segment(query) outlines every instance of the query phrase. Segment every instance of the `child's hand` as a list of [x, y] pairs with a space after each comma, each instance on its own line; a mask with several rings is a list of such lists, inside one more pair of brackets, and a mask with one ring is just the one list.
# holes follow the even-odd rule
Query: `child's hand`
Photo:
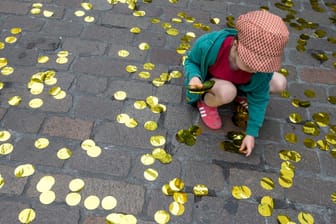
[[194, 77], [189, 81], [189, 85], [191, 89], [200, 89], [204, 86], [203, 85], [200, 79], [198, 78], [200, 77]]
[[240, 148], [239, 151], [245, 154], [246, 156], [250, 156], [254, 147], [255, 143], [255, 138], [252, 136], [248, 135], [247, 134], [244, 138]]

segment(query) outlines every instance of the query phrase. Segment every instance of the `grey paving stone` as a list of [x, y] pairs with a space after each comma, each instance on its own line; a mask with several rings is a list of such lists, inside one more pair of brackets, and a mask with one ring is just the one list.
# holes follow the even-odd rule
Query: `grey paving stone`
[[82, 171], [86, 173], [93, 173], [102, 174], [110, 176], [123, 177], [127, 176], [130, 170], [131, 166], [131, 157], [130, 153], [124, 152], [121, 149], [117, 151], [115, 150], [109, 150], [103, 147], [105, 146], [100, 146], [102, 149], [102, 153], [98, 157], [94, 158], [89, 157], [84, 150], [79, 148], [73, 152], [73, 158], [69, 161], [68, 166], [72, 169], [78, 170]]
[[334, 84], [336, 83], [335, 78], [336, 75], [335, 72], [328, 69], [320, 69], [308, 68], [304, 68], [300, 70], [300, 76], [303, 81], [313, 83], [330, 84]]
[[30, 32], [26, 32], [22, 36], [19, 44], [24, 48], [29, 49], [36, 49], [50, 51], [55, 51], [59, 46], [60, 48], [61, 40], [58, 36], [42, 33]]
[[1, 213], [2, 215], [0, 217], [0, 223], [12, 223], [14, 222], [19, 223], [18, 216], [18, 215], [22, 210], [26, 208], [30, 208], [29, 204], [17, 201], [11, 201], [4, 199], [0, 199], [1, 203], [0, 204]]
[[89, 93], [100, 93], [104, 92], [107, 86], [107, 78], [103, 77], [101, 78], [93, 76], [85, 75], [80, 75], [77, 79], [76, 86], [76, 90]]
[[130, 147], [141, 148], [152, 148], [150, 141], [150, 138], [157, 135], [166, 136], [166, 132], [163, 130], [157, 130], [153, 132], [144, 132], [143, 127], [129, 128], [123, 124], [108, 122], [104, 122], [103, 124], [99, 125], [95, 128], [94, 139], [98, 142], [100, 142], [115, 145], [122, 145]]
[[63, 167], [64, 161], [57, 159], [57, 151], [64, 147], [69, 147], [63, 143], [65, 142], [59, 140], [49, 139], [49, 144], [48, 148], [42, 150], [35, 148], [34, 143], [37, 138], [24, 137], [17, 142], [14, 147], [14, 151], [11, 154], [10, 159], [14, 161], [18, 161], [22, 163], [31, 163], [35, 165], [42, 165], [52, 167]]
[[74, 37], [70, 37], [70, 38], [67, 37], [63, 39], [62, 49], [66, 49], [71, 52], [71, 54], [77, 55], [80, 56], [102, 55], [103, 55], [107, 46], [107, 44], [102, 42], [85, 40], [81, 40]]
[[122, 44], [127, 45], [131, 39], [132, 35], [131, 33], [126, 33], [125, 35], [125, 29], [123, 28], [112, 28], [101, 26], [90, 25], [85, 28], [81, 35], [82, 40], [83, 39], [92, 40], [96, 40], [104, 42], [118, 44]]
[[168, 65], [173, 64], [179, 64], [179, 60], [180, 58], [178, 54], [175, 51], [166, 49], [154, 48], [151, 51], [150, 58], [153, 64], [164, 64]]
[[109, 27], [117, 27], [119, 28], [124, 27], [125, 29], [131, 27], [139, 27], [143, 29], [146, 29], [149, 25], [149, 24], [146, 18], [136, 17], [135, 17], [131, 15], [116, 14], [106, 13], [107, 14], [103, 14], [101, 24], [106, 26]]
[[24, 110], [9, 110], [6, 114], [3, 119], [3, 125], [8, 129], [13, 130], [18, 132], [29, 133], [37, 133], [41, 127], [42, 124], [45, 118], [45, 114], [40, 112], [36, 112]]
[[79, 0], [75, 0], [71, 1], [64, 0], [60, 0], [56, 2], [55, 3], [55, 4], [69, 8], [76, 8], [80, 7], [80, 3], [83, 1]]
[[[16, 167], [8, 166], [4, 165], [0, 165], [0, 173], [1, 177], [4, 179], [4, 184], [0, 189], [0, 193], [7, 196], [11, 196], [15, 195], [18, 196], [22, 194], [24, 190], [24, 188], [27, 183], [28, 178], [17, 178], [13, 175]], [[4, 203], [3, 201], [1, 204]], [[0, 219], [1, 221], [1, 217]]]
[[327, 178], [335, 179], [335, 167], [336, 166], [335, 159], [331, 154], [329, 151], [323, 152], [325, 151], [320, 151], [319, 154], [320, 161], [321, 167], [321, 174]]
[[68, 206], [62, 205], [54, 205], [49, 207], [40, 205], [37, 205], [34, 209], [37, 215], [38, 215], [36, 219], [35, 223], [43, 224], [44, 223], [59, 223], [69, 224], [78, 223], [78, 222], [80, 218], [80, 213], [78, 208], [72, 208]]
[[182, 95], [184, 98], [184, 92], [183, 94], [182, 89], [180, 86], [170, 85], [163, 85], [163, 86], [157, 89], [157, 96], [164, 102], [176, 103], [180, 103], [182, 99]]
[[0, 4], [0, 12], [2, 13], [6, 13], [19, 15], [23, 15], [27, 14], [30, 8], [30, 4], [28, 3], [17, 2], [9, 1], [1, 1]]
[[99, 97], [83, 96], [76, 100], [77, 101], [74, 109], [74, 113], [76, 117], [84, 119], [92, 119], [90, 120], [99, 119], [104, 120], [106, 119], [111, 120], [115, 120], [117, 115], [121, 113], [122, 109], [122, 103], [117, 101], [113, 101], [109, 98], [103, 97]]
[[40, 133], [52, 136], [62, 137], [80, 140], [88, 139], [91, 133], [92, 125], [93, 125], [91, 121], [87, 121], [79, 119], [74, 119], [66, 117], [60, 117], [55, 116], [51, 117], [48, 117], [44, 124], [43, 123], [42, 132]]
[[46, 22], [42, 19], [39, 19], [25, 16], [21, 16], [17, 15], [18, 16], [12, 15], [14, 16], [9, 16], [3, 19], [3, 22], [2, 26], [3, 28], [10, 29], [14, 27], [19, 27], [24, 31], [38, 31], [42, 28], [45, 23]]
[[6, 55], [7, 60], [9, 61], [11, 66], [17, 66], [15, 65], [26, 66], [35, 65], [38, 55], [36, 51], [35, 50], [18, 48], [14, 48], [9, 46], [2, 50], [2, 53]]
[[83, 29], [83, 24], [78, 22], [59, 21], [53, 20], [48, 20], [48, 22], [47, 22], [42, 30], [42, 32], [48, 33], [50, 35], [54, 35], [57, 37], [76, 37], [80, 35]]
[[[120, 60], [121, 57], [118, 54], [120, 50], [126, 50], [130, 53], [129, 54], [127, 57], [123, 58], [125, 61], [129, 61], [129, 64], [134, 65], [134, 61], [136, 61], [138, 63], [145, 63], [144, 59], [147, 58], [148, 53], [149, 52], [140, 50], [138, 46], [123, 45], [111, 44], [109, 46], [108, 56], [112, 58]], [[142, 71], [141, 68], [141, 66], [137, 66], [138, 68], [138, 72]]]

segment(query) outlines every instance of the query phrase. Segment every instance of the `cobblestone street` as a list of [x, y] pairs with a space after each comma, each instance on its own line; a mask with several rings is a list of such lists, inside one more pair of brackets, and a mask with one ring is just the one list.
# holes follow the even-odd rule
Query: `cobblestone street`
[[[235, 0], [119, 0], [0, 0], [0, 224], [32, 223], [45, 224], [134, 224], [233, 224], [290, 224], [336, 224], [336, 2], [331, 0], [308, 1], [300, 0], [241, 1]], [[247, 157], [240, 154], [223, 150], [221, 143], [228, 140], [227, 135], [230, 131], [243, 131], [234, 125], [231, 118], [233, 105], [227, 105], [220, 108], [224, 128], [214, 131], [206, 128], [200, 119], [198, 110], [186, 103], [182, 62], [186, 52], [200, 35], [230, 26], [239, 15], [256, 9], [266, 9], [282, 17], [288, 26], [290, 38], [285, 50], [282, 72], [288, 79], [288, 89], [282, 95], [272, 95], [265, 120], [252, 155]], [[176, 139], [177, 132], [194, 126], [200, 127], [201, 132], [194, 145], [183, 144]], [[179, 197], [163, 193], [166, 186], [178, 188]], [[208, 193], [200, 196], [194, 191], [197, 186], [206, 187]], [[273, 208], [262, 203], [267, 197], [274, 201]], [[286, 167], [293, 171], [290, 179], [282, 177], [289, 172]]]

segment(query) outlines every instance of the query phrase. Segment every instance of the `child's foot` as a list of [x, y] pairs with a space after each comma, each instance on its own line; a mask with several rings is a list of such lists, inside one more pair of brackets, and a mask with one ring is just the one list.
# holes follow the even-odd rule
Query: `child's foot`
[[202, 121], [203, 121], [206, 126], [212, 129], [218, 129], [222, 127], [222, 122], [218, 112], [217, 107], [211, 107], [206, 105], [203, 101], [199, 100], [197, 103], [197, 106], [201, 116]]

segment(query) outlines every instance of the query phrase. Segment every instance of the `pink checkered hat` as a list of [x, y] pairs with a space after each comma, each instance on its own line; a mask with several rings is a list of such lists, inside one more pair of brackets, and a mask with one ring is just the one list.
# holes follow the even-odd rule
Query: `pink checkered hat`
[[253, 70], [260, 72], [273, 72], [280, 69], [284, 49], [289, 37], [289, 32], [286, 25], [280, 17], [265, 10], [260, 10], [249, 12], [238, 17], [236, 24], [236, 28], [238, 32], [238, 53], [241, 60]]

